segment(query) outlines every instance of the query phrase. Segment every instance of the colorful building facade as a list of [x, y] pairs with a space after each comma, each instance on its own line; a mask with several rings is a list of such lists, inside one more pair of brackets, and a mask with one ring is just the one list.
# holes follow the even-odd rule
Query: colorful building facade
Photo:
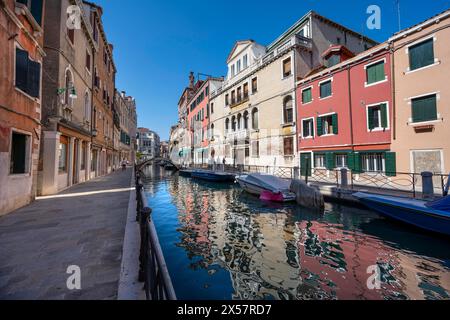
[[406, 172], [420, 173], [425, 171], [436, 173], [448, 174], [450, 170], [450, 128], [450, 94], [449, 85], [450, 63], [450, 9], [417, 25], [396, 34], [389, 41], [392, 47], [393, 55], [395, 82], [393, 87], [395, 94], [395, 123], [392, 136], [392, 148], [397, 154], [397, 166], [399, 171]]
[[352, 58], [342, 53], [348, 50], [343, 47], [337, 48], [333, 54], [326, 53], [326, 63], [332, 66], [301, 80], [297, 88], [297, 121], [299, 130], [298, 145], [300, 164], [304, 175], [306, 170], [346, 168], [359, 172], [396, 172], [395, 154], [391, 152], [391, 131], [393, 119], [391, 85], [392, 87], [391, 62], [388, 44], [382, 44]]
[[44, 54], [45, 1], [20, 1], [9, 0], [0, 2], [0, 50], [1, 62], [0, 83], [0, 215], [6, 214], [31, 202], [36, 197], [38, 180], [38, 163], [41, 137], [42, 91], [42, 67]]

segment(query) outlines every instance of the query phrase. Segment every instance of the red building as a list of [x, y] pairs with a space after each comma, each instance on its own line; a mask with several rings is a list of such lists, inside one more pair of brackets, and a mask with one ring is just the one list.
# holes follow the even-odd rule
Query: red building
[[305, 78], [299, 81], [297, 87], [297, 122], [299, 130], [298, 148], [301, 160], [302, 174], [305, 175], [308, 168], [323, 169], [331, 170], [345, 167], [357, 172], [385, 172], [389, 175], [396, 172], [395, 153], [390, 152], [391, 142], [392, 103], [391, 72], [391, 65], [390, 56], [387, 44], [382, 44], [355, 56], [343, 46], [330, 47], [323, 55], [324, 65], [318, 68]]
[[223, 78], [217, 78], [209, 77], [205, 80], [198, 80], [194, 87], [193, 93], [187, 105], [187, 127], [189, 128], [191, 147], [191, 162], [198, 164], [208, 164], [211, 158], [209, 147], [210, 137], [209, 138], [210, 112], [210, 92], [218, 89], [223, 81]]

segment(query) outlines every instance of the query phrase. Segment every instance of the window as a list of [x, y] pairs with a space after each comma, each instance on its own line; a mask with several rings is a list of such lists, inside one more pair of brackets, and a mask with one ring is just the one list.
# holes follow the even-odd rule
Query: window
[[91, 69], [91, 56], [89, 52], [86, 52], [86, 68], [90, 73]]
[[205, 95], [206, 97], [209, 96], [209, 87], [208, 85], [205, 89]]
[[320, 98], [324, 98], [328, 97], [332, 95], [332, 83], [331, 79], [320, 84]]
[[86, 168], [86, 159], [87, 151], [86, 153], [87, 147], [85, 142], [82, 142], [81, 151], [81, 157], [80, 161], [81, 169], [79, 170], [85, 170]]
[[362, 170], [366, 172], [384, 172], [385, 164], [385, 160], [384, 153], [370, 153], [366, 154], [363, 154], [361, 157], [362, 166]]
[[60, 137], [59, 152], [59, 172], [62, 173], [66, 173], [67, 171], [67, 160], [68, 144], [68, 140], [66, 137], [62, 136]]
[[228, 133], [229, 132], [230, 124], [230, 119], [227, 118], [225, 122], [225, 133]]
[[15, 78], [15, 86], [22, 91], [30, 96], [34, 98], [40, 98], [40, 81], [41, 65], [37, 62], [35, 62], [29, 59], [28, 52], [20, 49], [16, 47], [16, 55]]
[[228, 106], [229, 104], [229, 96], [227, 93], [225, 96], [225, 105]]
[[214, 128], [215, 128], [214, 124], [211, 124], [210, 134], [213, 139], [214, 137]]
[[332, 114], [334, 115], [330, 115], [319, 117], [318, 116], [317, 122], [317, 126], [318, 136], [329, 135], [333, 135], [331, 134], [337, 135], [338, 133], [338, 118], [337, 114]]
[[237, 73], [240, 73], [241, 69], [241, 60], [238, 60], [236, 65], [237, 65], [236, 69], [237, 67]]
[[236, 130], [236, 118], [237, 117], [233, 116], [231, 121], [232, 123], [232, 131], [235, 132]]
[[211, 103], [210, 107], [211, 113], [212, 115], [214, 112], [214, 103]]
[[385, 63], [384, 61], [380, 61], [367, 67], [366, 70], [367, 83], [368, 85], [372, 84], [386, 80], [385, 67]]
[[425, 41], [415, 45], [411, 46], [408, 51], [409, 55], [410, 69], [411, 71], [431, 65], [435, 63], [434, 50], [434, 39], [432, 38]]
[[259, 158], [259, 141], [252, 141], [252, 158]]
[[244, 94], [243, 98], [244, 100], [248, 98], [249, 94], [249, 88], [248, 83], [245, 83], [243, 86], [243, 94]]
[[238, 103], [241, 102], [242, 96], [242, 89], [240, 86], [237, 90], [237, 101]]
[[73, 81], [72, 74], [69, 69], [66, 71], [65, 80], [65, 98], [64, 100], [66, 105], [67, 105], [70, 107], [72, 107], [73, 103], [72, 95], [71, 94], [73, 90], [74, 84], [73, 86]]
[[248, 126], [249, 115], [248, 111], [245, 111], [243, 117], [244, 124], [244, 128], [246, 131], [249, 127]]
[[284, 116], [284, 123], [289, 124], [294, 122], [293, 116], [294, 118], [293, 111], [293, 100], [291, 96], [287, 96], [284, 100], [283, 104]]
[[231, 105], [234, 105], [236, 102], [235, 91], [232, 91], [231, 94]]
[[[67, 35], [71, 44], [74, 45], [75, 41], [74, 43], [75, 37], [75, 29], [72, 27], [67, 27]], [[68, 13], [67, 15], [67, 19], [71, 18], [70, 17]]]
[[339, 64], [341, 61], [340, 56], [337, 54], [333, 54], [326, 60], [325, 65], [328, 67], [333, 67], [335, 65]]
[[336, 154], [335, 156], [335, 160], [336, 168], [348, 168], [348, 158], [347, 154]]
[[372, 130], [381, 129], [386, 129], [388, 126], [388, 120], [387, 105], [386, 103], [374, 106], [369, 106], [367, 110], [368, 114], [367, 113], [368, 121], [368, 129], [372, 131]]
[[258, 90], [257, 82], [257, 78], [253, 78], [252, 81], [252, 94], [255, 94]]
[[304, 104], [308, 103], [312, 101], [312, 88], [307, 88], [302, 91], [302, 103]]
[[231, 77], [234, 77], [235, 75], [235, 67], [234, 63], [231, 67]]
[[289, 58], [283, 61], [283, 78], [289, 77], [292, 73], [291, 68], [291, 58]]
[[252, 128], [255, 130], [259, 129], [259, 125], [258, 112], [258, 108], [257, 110], [256, 108], [252, 110]]
[[324, 168], [326, 167], [325, 156], [324, 154], [315, 154], [314, 157], [314, 167], [317, 168]]
[[38, 24], [41, 26], [42, 22], [43, 0], [17, 0], [17, 2], [22, 4], [26, 6], [33, 17]]
[[303, 120], [302, 125], [303, 130], [302, 134], [303, 138], [310, 138], [314, 136], [314, 120], [312, 119], [305, 119], [307, 120]]
[[27, 135], [16, 132], [12, 132], [11, 148], [10, 165], [10, 174], [14, 175], [17, 174], [26, 174], [30, 172], [29, 167], [29, 163], [30, 141], [31, 137]]
[[242, 119], [242, 115], [240, 114], [238, 114], [237, 119], [237, 129], [240, 130], [241, 128]]
[[247, 54], [243, 56], [243, 67], [245, 70], [248, 66], [248, 56]]
[[85, 113], [84, 117], [85, 121], [90, 121], [91, 119], [91, 114], [90, 101], [90, 97], [88, 92], [86, 92], [85, 95], [85, 99], [84, 103], [85, 109]]
[[437, 99], [435, 94], [427, 96], [413, 99], [412, 100], [412, 119], [413, 123], [432, 121], [437, 120], [438, 117], [437, 112]]
[[286, 137], [288, 138], [284, 138], [284, 156], [290, 156], [294, 155], [294, 141], [293, 137]]

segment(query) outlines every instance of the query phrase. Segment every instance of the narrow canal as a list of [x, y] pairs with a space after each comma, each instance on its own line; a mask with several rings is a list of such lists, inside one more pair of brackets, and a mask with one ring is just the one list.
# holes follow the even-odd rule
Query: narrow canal
[[[415, 229], [388, 220], [369, 211], [335, 204], [327, 204], [325, 214], [318, 214], [295, 205], [283, 205], [264, 203], [257, 198], [243, 192], [238, 186], [203, 182], [181, 177], [177, 173], [166, 172], [158, 167], [149, 167], [146, 172], [145, 186], [157, 231], [177, 296], [180, 299], [405, 299], [450, 299], [450, 240], [423, 233]], [[381, 288], [368, 289], [374, 282], [369, 279], [371, 266], [377, 266], [381, 273]]]

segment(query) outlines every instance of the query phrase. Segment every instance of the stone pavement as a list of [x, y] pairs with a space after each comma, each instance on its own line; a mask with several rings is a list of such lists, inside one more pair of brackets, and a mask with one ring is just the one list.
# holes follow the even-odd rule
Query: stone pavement
[[[58, 300], [65, 299], [100, 300], [117, 298], [124, 236], [129, 202], [132, 170], [128, 169], [125, 173], [121, 171], [73, 187], [53, 197], [40, 198], [30, 205], [0, 218], [0, 299], [19, 299]], [[68, 290], [66, 283], [71, 274], [67, 274], [68, 266], [79, 266], [81, 270], [81, 290]]]

